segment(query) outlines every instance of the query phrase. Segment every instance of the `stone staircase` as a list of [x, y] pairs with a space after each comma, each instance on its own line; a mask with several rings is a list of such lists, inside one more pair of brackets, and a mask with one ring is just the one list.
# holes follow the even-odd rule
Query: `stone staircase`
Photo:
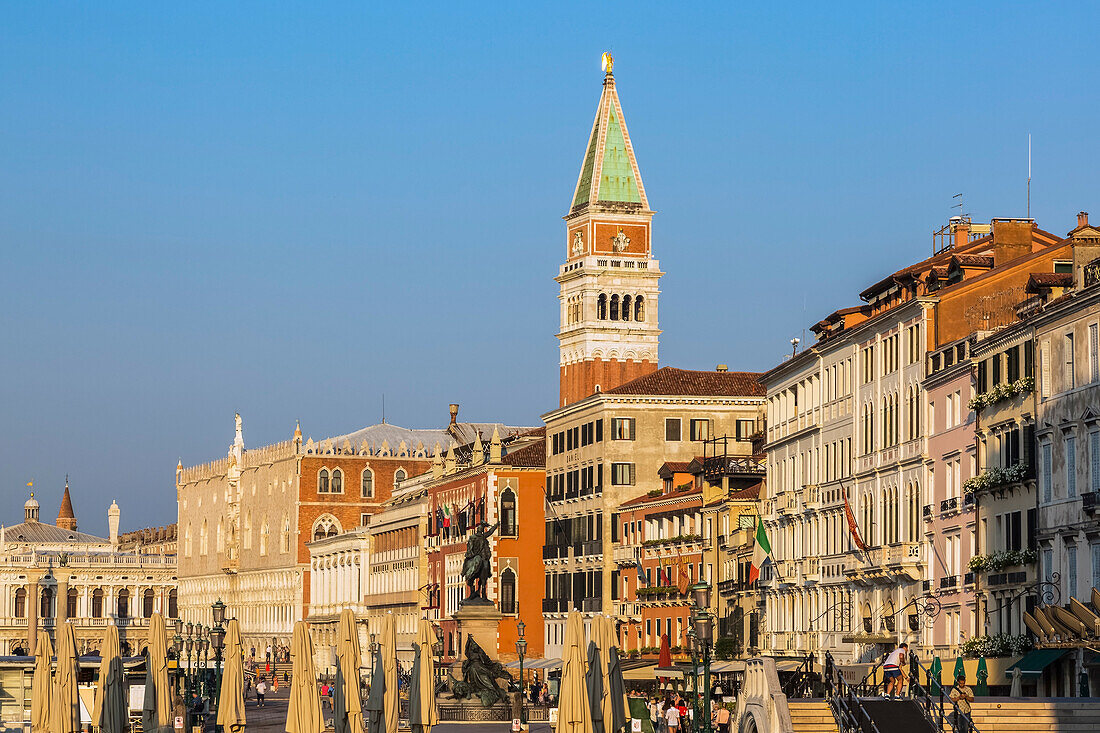
[[839, 733], [838, 728], [831, 710], [826, 702], [822, 699], [799, 699], [787, 699], [794, 733]]
[[1094, 733], [1100, 730], [1100, 700], [1092, 698], [1020, 699], [996, 698], [978, 698], [973, 705], [974, 724], [981, 733], [1016, 733], [1023, 731], [1030, 733]]

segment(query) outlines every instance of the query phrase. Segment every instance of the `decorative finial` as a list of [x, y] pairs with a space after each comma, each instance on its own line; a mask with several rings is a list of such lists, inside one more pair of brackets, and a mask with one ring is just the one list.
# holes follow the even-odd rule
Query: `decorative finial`
[[608, 75], [612, 75], [613, 71], [614, 59], [610, 52], [604, 52], [602, 55], [602, 64], [601, 62], [602, 70]]

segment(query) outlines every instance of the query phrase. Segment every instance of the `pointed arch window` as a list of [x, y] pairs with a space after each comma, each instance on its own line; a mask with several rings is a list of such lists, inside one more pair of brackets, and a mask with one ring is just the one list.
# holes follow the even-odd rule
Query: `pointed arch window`
[[191, 557], [192, 553], [192, 527], [190, 521], [185, 528], [184, 539], [184, 553], [185, 557]]
[[341, 494], [343, 493], [343, 477], [341, 469], [334, 469], [331, 474], [330, 493]]
[[518, 526], [517, 515], [516, 494], [510, 487], [502, 492], [500, 502], [500, 532], [502, 536], [508, 536], [513, 537], [517, 536]]
[[373, 473], [371, 469], [367, 468], [362, 471], [361, 478], [361, 498], [373, 498], [374, 496]]
[[340, 533], [341, 529], [339, 522], [331, 515], [327, 514], [320, 517], [313, 525], [312, 537], [314, 541], [336, 536]]
[[607, 317], [607, 295], [602, 293], [598, 296], [597, 305], [597, 316], [599, 320], [605, 320]]
[[267, 554], [269, 534], [269, 527], [266, 515], [265, 515], [262, 520], [259, 539], [259, 552], [262, 557]]
[[403, 469], [398, 469], [394, 475], [394, 480], [395, 486], [402, 481], [406, 480], [407, 476], [407, 472]]
[[219, 518], [216, 528], [216, 552], [221, 554], [224, 550], [223, 527], [222, 520]]
[[516, 589], [517, 581], [515, 572], [510, 568], [506, 568], [501, 575], [500, 606], [501, 613], [508, 614], [515, 614], [518, 612], [516, 599]]
[[249, 510], [245, 515], [243, 527], [243, 546], [245, 550], [252, 550], [252, 528], [251, 511]]
[[634, 301], [634, 320], [640, 322], [645, 321], [644, 296], [637, 296]]
[[630, 295], [624, 295], [622, 301], [621, 316], [621, 320], [628, 321], [631, 319], [632, 299]]
[[199, 540], [200, 548], [200, 555], [205, 557], [208, 553], [208, 527], [207, 520], [204, 519], [200, 531], [200, 536]]
[[329, 493], [329, 487], [330, 475], [328, 470], [323, 468], [320, 471], [318, 475], [318, 493]]
[[291, 548], [291, 528], [289, 515], [284, 512], [282, 524], [282, 532], [281, 549], [282, 553], [289, 553]]

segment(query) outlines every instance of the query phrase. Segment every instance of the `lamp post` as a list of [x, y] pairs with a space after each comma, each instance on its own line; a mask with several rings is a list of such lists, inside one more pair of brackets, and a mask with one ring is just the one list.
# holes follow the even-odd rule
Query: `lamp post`
[[694, 627], [692, 625], [687, 632], [687, 643], [689, 656], [692, 666], [691, 670], [692, 680], [692, 705], [695, 720], [701, 720], [701, 710], [698, 690], [699, 660], [698, 656], [699, 648]]
[[518, 657], [520, 676], [519, 675], [521, 697], [520, 702], [520, 718], [521, 724], [525, 723], [525, 705], [526, 699], [524, 673], [524, 669], [523, 664], [528, 642], [524, 637], [525, 625], [520, 619], [517, 623], [517, 640], [515, 644]]
[[699, 733], [711, 733], [710, 706], [710, 670], [711, 648], [713, 641], [713, 616], [709, 613], [711, 588], [707, 582], [699, 582], [691, 588], [693, 598], [694, 612], [692, 618], [695, 643], [699, 650], [703, 666], [703, 691], [701, 720], [696, 728]]
[[210, 641], [214, 651], [215, 670], [214, 701], [220, 700], [220, 690], [222, 678], [222, 661], [226, 631], [224, 626], [226, 605], [219, 598], [211, 607], [214, 625], [210, 632]]

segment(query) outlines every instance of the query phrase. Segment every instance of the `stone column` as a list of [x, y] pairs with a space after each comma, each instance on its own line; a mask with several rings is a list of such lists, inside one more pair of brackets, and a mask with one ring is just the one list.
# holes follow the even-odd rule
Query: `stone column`
[[56, 603], [55, 614], [56, 624], [55, 628], [59, 628], [65, 622], [68, 617], [68, 610], [67, 606], [68, 594], [68, 579], [58, 576], [56, 588]]
[[29, 654], [34, 655], [36, 650], [37, 634], [39, 623], [39, 576], [37, 572], [29, 571], [26, 586], [26, 606], [28, 625], [27, 637]]

